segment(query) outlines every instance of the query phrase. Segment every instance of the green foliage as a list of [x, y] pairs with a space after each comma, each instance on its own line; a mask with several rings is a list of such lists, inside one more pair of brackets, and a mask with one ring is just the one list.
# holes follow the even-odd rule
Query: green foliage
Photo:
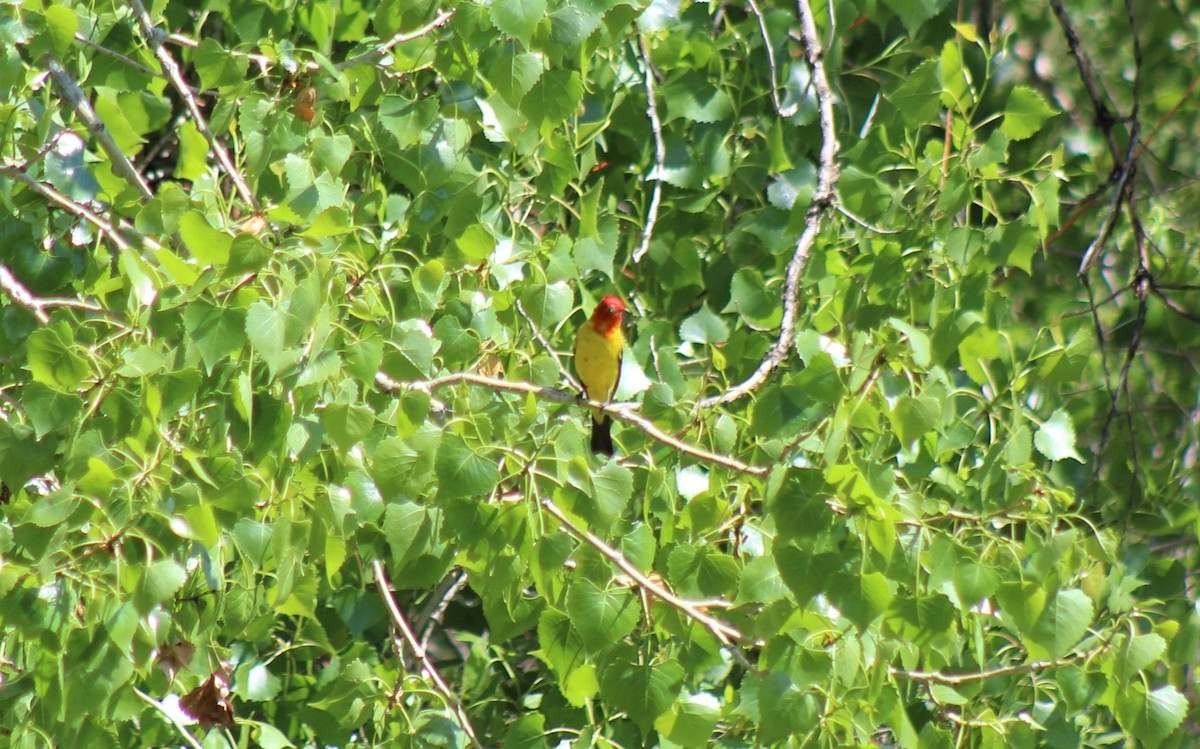
[[[1052, 9], [940, 0], [816, 3], [812, 9], [833, 94], [834, 132], [826, 132], [794, 5], [575, 0], [154, 3], [146, 9], [159, 32], [175, 33], [157, 54], [135, 3], [11, 3], [0, 14], [0, 710], [0, 745], [15, 746], [596, 746], [1190, 747], [1198, 736], [1191, 671], [1197, 659], [1196, 348], [1194, 80], [1181, 36], [1192, 11], [1134, 5], [1137, 47], [1122, 3], [1076, 2], [1069, 11], [1105, 109], [1098, 113]], [[616, 417], [617, 461], [588, 454], [585, 411], [556, 393], [575, 330], [603, 294], [632, 302], [622, 389], [643, 422]], [[743, 399], [703, 406], [759, 369], [787, 322], [782, 363]], [[428, 662], [396, 643], [389, 594], [428, 649]], [[834, 206], [819, 201], [823, 144], [838, 140]], [[817, 238], [791, 290], [786, 273], [805, 230]], [[53, 60], [82, 86], [80, 99], [46, 76]], [[169, 55], [188, 84], [182, 91], [160, 71]], [[128, 176], [125, 159], [148, 180], [148, 195]], [[385, 564], [392, 590], [379, 589], [374, 562]]]

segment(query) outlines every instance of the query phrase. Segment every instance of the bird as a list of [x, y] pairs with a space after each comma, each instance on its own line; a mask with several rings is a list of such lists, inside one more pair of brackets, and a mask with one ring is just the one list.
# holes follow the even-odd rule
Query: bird
[[[607, 295], [599, 302], [590, 318], [579, 328], [574, 345], [574, 365], [587, 398], [598, 401], [610, 401], [614, 395], [620, 378], [624, 344], [624, 335], [621, 326], [626, 304], [616, 295]], [[611, 418], [594, 407], [591, 411], [592, 428], [590, 444], [592, 452], [610, 456], [615, 452], [611, 434]]]

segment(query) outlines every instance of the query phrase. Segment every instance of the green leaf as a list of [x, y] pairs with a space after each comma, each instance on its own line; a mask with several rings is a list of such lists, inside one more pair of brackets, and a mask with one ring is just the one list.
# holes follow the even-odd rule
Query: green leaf
[[263, 663], [245, 664], [236, 670], [236, 690], [238, 695], [248, 700], [260, 702], [274, 700], [282, 689], [282, 681], [271, 672], [267, 665]]
[[889, 415], [891, 423], [903, 445], [909, 448], [927, 432], [935, 426], [941, 418], [942, 402], [937, 398], [922, 396], [903, 396], [895, 400], [895, 405]]
[[[901, 84], [889, 97], [905, 122], [913, 126], [920, 126], [936, 119], [940, 109], [940, 98], [941, 92], [940, 71], [936, 60], [927, 60], [906, 76]], [[898, 2], [911, 2], [911, 0], [898, 0]]]
[[516, 107], [542, 76], [545, 69], [542, 55], [537, 53], [521, 53], [517, 54], [503, 54], [495, 57], [488, 70], [488, 79], [504, 99], [512, 106]]
[[1129, 683], [1143, 670], [1160, 660], [1166, 649], [1166, 642], [1163, 637], [1155, 633], [1147, 633], [1122, 637], [1119, 645], [1113, 675], [1120, 684]]
[[731, 302], [738, 313], [747, 324], [756, 329], [773, 329], [781, 322], [783, 309], [778, 299], [771, 295], [760, 271], [754, 268], [741, 268], [734, 273], [730, 286]]
[[676, 702], [669, 713], [662, 715], [655, 723], [655, 728], [672, 742], [683, 747], [700, 747], [709, 746], [712, 732], [721, 716], [721, 702], [712, 694], [704, 692], [687, 695]]
[[685, 319], [680, 326], [679, 333], [681, 339], [702, 344], [708, 343], [715, 344], [723, 343], [728, 340], [730, 333], [728, 324], [724, 320], [709, 309], [707, 304], [702, 304], [699, 310]]
[[250, 307], [246, 315], [245, 330], [247, 339], [266, 363], [273, 378], [278, 377], [285, 367], [295, 362], [297, 357], [287, 349], [285, 344], [287, 319], [287, 314], [281, 309], [272, 306], [264, 300], [259, 300]]
[[202, 88], [217, 88], [244, 83], [249, 64], [249, 58], [243, 55], [233, 55], [211, 37], [205, 37], [195, 51], [193, 59], [196, 70], [200, 77]]
[[977, 560], [963, 559], [956, 565], [953, 574], [953, 583], [956, 591], [964, 607], [973, 607], [981, 601], [994, 595], [999, 587], [1000, 581], [997, 572], [990, 566], [982, 563]]
[[594, 491], [595, 517], [591, 518], [594, 530], [602, 534], [607, 534], [615, 521], [623, 515], [633, 494], [633, 474], [630, 469], [610, 460], [593, 475], [592, 480]]
[[491, 4], [490, 15], [492, 23], [498, 30], [519, 40], [528, 48], [538, 25], [546, 14], [547, 6], [546, 0], [497, 0]]
[[689, 71], [677, 80], [670, 83], [664, 89], [667, 113], [663, 119], [664, 125], [681, 118], [698, 123], [711, 123], [720, 121], [730, 116], [733, 110], [732, 101], [729, 95], [698, 74]]
[[46, 434], [69, 425], [82, 410], [82, 401], [77, 397], [61, 393], [39, 382], [35, 381], [25, 386], [22, 393], [22, 401], [30, 423], [34, 428], [37, 440], [41, 440]]
[[182, 237], [191, 255], [202, 264], [221, 268], [228, 262], [233, 241], [232, 237], [211, 227], [201, 213], [193, 210], [181, 215], [179, 229]]
[[839, 556], [830, 552], [814, 553], [803, 550], [798, 546], [790, 543], [777, 546], [775, 550], [775, 557], [782, 578], [795, 595], [797, 603], [801, 607], [806, 606], [811, 599], [819, 593], [827, 593], [832, 581], [833, 574], [842, 568], [843, 562]]
[[349, 450], [367, 436], [375, 421], [375, 413], [370, 409], [360, 405], [333, 403], [321, 411], [320, 420], [327, 434], [340, 450]]
[[789, 593], [773, 557], [757, 557], [749, 562], [741, 572], [736, 601], [738, 605], [749, 602], [770, 603], [783, 599]]
[[1027, 86], [1018, 86], [1010, 92], [1000, 129], [1011, 141], [1020, 141], [1028, 138], [1040, 131], [1045, 121], [1057, 113], [1042, 97], [1036, 90]]
[[508, 725], [501, 749], [546, 749], [546, 718], [539, 712], [527, 712]]
[[1010, 620], [1022, 634], [1029, 635], [1046, 605], [1046, 592], [1036, 583], [1022, 581], [1002, 583], [996, 593], [997, 601], [1000, 605], [1002, 614]]
[[184, 327], [188, 334], [188, 340], [199, 352], [206, 368], [210, 371], [232, 353], [242, 348], [246, 341], [246, 314], [241, 310], [215, 306], [205, 299], [196, 299], [188, 305], [183, 314]]
[[1065, 411], [1060, 409], [1054, 412], [1051, 418], [1043, 423], [1038, 429], [1034, 436], [1034, 444], [1038, 451], [1049, 460], [1055, 461], [1072, 458], [1081, 463], [1085, 462], [1075, 450], [1075, 441], [1076, 437], [1074, 427], [1070, 417]]
[[1094, 613], [1092, 601], [1082, 590], [1074, 589], [1058, 592], [1053, 599], [1046, 604], [1037, 621], [1028, 633], [1030, 655], [1034, 658], [1059, 658], [1067, 654], [1086, 632], [1092, 621]]
[[899, 16], [910, 35], [914, 35], [923, 24], [939, 12], [948, 4], [949, 0], [884, 0], [884, 4]]
[[559, 124], [575, 113], [583, 94], [583, 83], [576, 71], [548, 70], [538, 81], [522, 101], [519, 109], [531, 122], [539, 125], [539, 129]]
[[73, 336], [65, 321], [38, 329], [30, 336], [26, 345], [27, 365], [35, 381], [64, 392], [74, 391], [77, 386], [91, 374], [91, 369], [86, 359], [77, 352]]
[[573, 291], [565, 282], [546, 285], [528, 285], [521, 295], [522, 305], [535, 324], [544, 331], [554, 330], [569, 316], [573, 303]]
[[641, 607], [638, 597], [626, 588], [603, 590], [589, 580], [581, 579], [574, 582], [567, 592], [566, 609], [572, 625], [578, 632], [586, 648], [592, 653], [598, 653], [619, 642], [633, 631], [641, 616]]
[[1150, 749], [1155, 749], [1180, 726], [1186, 716], [1188, 707], [1187, 699], [1172, 685], [1161, 687], [1147, 694], [1144, 687], [1138, 680], [1123, 690], [1114, 710], [1117, 720], [1124, 730], [1145, 744]]
[[143, 614], [149, 613], [156, 605], [171, 599], [180, 588], [186, 583], [188, 576], [186, 571], [177, 563], [169, 559], [156, 562], [147, 567], [140, 582], [135, 602], [139, 611]]
[[222, 274], [223, 279], [231, 278], [257, 272], [271, 259], [271, 250], [267, 247], [255, 236], [245, 233], [239, 233], [232, 241], [229, 253], [229, 261]]
[[481, 499], [493, 490], [501, 478], [494, 460], [478, 454], [460, 437], [454, 434], [445, 434], [438, 447], [435, 463], [435, 470], [438, 481], [438, 496], [443, 499], [474, 496]]
[[898, 318], [890, 318], [887, 323], [905, 337], [910, 347], [913, 361], [919, 367], [926, 368], [931, 365], [931, 347], [928, 335], [922, 330]]
[[886, 610], [893, 597], [888, 580], [880, 573], [866, 573], [861, 575], [845, 574], [839, 576], [826, 592], [830, 599], [850, 621], [862, 631]]
[[676, 661], [672, 659], [643, 663], [632, 653], [627, 656], [613, 659], [601, 672], [600, 687], [602, 696], [618, 708], [624, 710], [641, 729], [644, 734], [648, 732], [657, 718], [670, 709], [685, 674], [684, 668]]
[[46, 8], [44, 15], [47, 27], [47, 31], [51, 39], [52, 54], [61, 57], [68, 51], [75, 40], [75, 35], [78, 30], [78, 18], [72, 9], [65, 5], [54, 4]]

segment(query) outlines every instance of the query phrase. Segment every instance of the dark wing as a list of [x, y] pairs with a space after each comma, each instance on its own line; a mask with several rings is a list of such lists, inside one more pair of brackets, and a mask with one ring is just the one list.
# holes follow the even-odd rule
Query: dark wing
[[622, 347], [617, 359], [617, 376], [606, 400], [613, 402], [616, 390], [618, 389], [621, 376], [624, 352], [624, 347]]

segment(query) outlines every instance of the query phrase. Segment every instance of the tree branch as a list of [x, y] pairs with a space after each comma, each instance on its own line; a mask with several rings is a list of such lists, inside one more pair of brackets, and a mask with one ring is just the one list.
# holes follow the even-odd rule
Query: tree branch
[[563, 525], [568, 533], [595, 549], [611, 561], [624, 573], [644, 590], [702, 625], [748, 667], [752, 668], [734, 644], [744, 638], [743, 634], [734, 626], [707, 613], [704, 608], [712, 604], [705, 602], [693, 601], [679, 597], [660, 584], [653, 581], [643, 574], [618, 551], [607, 544], [592, 532], [582, 530], [571, 522], [562, 511], [550, 499], [543, 499], [540, 504]]
[[[54, 188], [31, 177], [17, 166], [0, 166], [0, 176], [7, 176], [23, 183], [43, 198], [59, 206], [68, 212], [92, 224], [109, 237], [118, 250], [126, 250], [132, 247], [131, 243], [107, 220], [88, 207], [71, 199]], [[138, 235], [141, 240], [147, 239]]]
[[889, 666], [889, 673], [895, 677], [917, 682], [934, 683], [952, 686], [1017, 674], [1032, 674], [1051, 669], [1065, 666], [1088, 660], [1108, 649], [1110, 643], [1106, 641], [1094, 650], [1076, 654], [1062, 658], [1034, 661], [1022, 664], [1015, 664], [976, 672], [946, 673], [939, 671], [907, 671], [894, 666]]
[[463, 707], [428, 656], [391, 594], [389, 581], [380, 559], [374, 559], [373, 564], [374, 578], [393, 623], [401, 633], [405, 641], [433, 683], [435, 688], [445, 701], [457, 719], [463, 731], [476, 749], [483, 749], [475, 730]]
[[96, 312], [104, 312], [103, 308], [98, 305], [78, 299], [62, 298], [45, 298], [35, 296], [22, 284], [17, 280], [8, 267], [0, 263], [0, 287], [15, 303], [28, 311], [43, 325], [48, 324], [50, 320], [46, 309], [57, 307], [71, 307]]
[[654, 137], [655, 147], [655, 166], [654, 173], [656, 177], [649, 207], [643, 229], [641, 243], [632, 255], [632, 261], [638, 264], [648, 251], [654, 229], [657, 221], [661, 198], [663, 176], [666, 155], [661, 123], [657, 109], [654, 82], [654, 72], [647, 43], [644, 37], [640, 41], [644, 62], [644, 82], [647, 99], [647, 113]]
[[383, 44], [364, 53], [355, 56], [336, 64], [336, 69], [343, 70], [358, 64], [373, 64], [383, 57], [393, 48], [399, 44], [412, 41], [428, 34], [447, 23], [455, 14], [454, 10], [440, 12], [433, 20], [421, 27], [412, 31], [398, 33]]
[[647, 419], [635, 413], [636, 404], [613, 403], [583, 399], [565, 391], [554, 388], [537, 386], [529, 383], [499, 379], [471, 373], [455, 373], [427, 380], [411, 381], [396, 381], [382, 373], [377, 373], [375, 380], [380, 387], [389, 391], [416, 390], [430, 394], [441, 388], [458, 384], [474, 384], [498, 391], [531, 394], [543, 400], [556, 403], [579, 402], [602, 411], [615, 418], [634, 425], [645, 434], [655, 440], [703, 461], [723, 466], [742, 473], [757, 476], [765, 476], [771, 467], [748, 464], [734, 457], [712, 452], [700, 447], [686, 443], [664, 432]]
[[141, 174], [137, 170], [118, 146], [86, 96], [70, 73], [53, 57], [47, 56], [47, 67], [51, 78], [59, 90], [64, 100], [68, 102], [107, 155], [115, 173], [137, 188], [144, 203], [153, 197], [153, 193]]
[[794, 116], [799, 110], [799, 103], [786, 108], [782, 105], [778, 88], [778, 76], [776, 56], [768, 31], [764, 15], [755, 0], [748, 0], [750, 9], [757, 19], [768, 60], [770, 76], [770, 88], [773, 104], [777, 114], [784, 119]]
[[836, 159], [839, 149], [834, 121], [833, 96], [823, 64], [824, 51], [821, 46], [809, 0], [797, 0], [801, 35], [818, 105], [822, 141], [818, 174], [818, 183], [805, 219], [805, 227], [797, 243], [793, 257], [787, 268], [783, 304], [783, 315], [779, 336], [764, 357], [759, 366], [745, 381], [717, 395], [699, 400], [698, 407], [708, 408], [740, 399], [765, 383], [770, 375], [786, 358], [794, 342], [800, 309], [799, 288], [802, 275], [824, 220], [835, 200], [834, 190], [838, 177]]
[[222, 168], [233, 182], [242, 200], [255, 212], [259, 211], [257, 200], [246, 181], [240, 174], [229, 152], [211, 130], [189, 85], [184, 78], [178, 64], [164, 45], [165, 34], [157, 28], [141, 0], [128, 0], [134, 10], [143, 34], [171, 83], [184, 102], [198, 130], [209, 144]]

